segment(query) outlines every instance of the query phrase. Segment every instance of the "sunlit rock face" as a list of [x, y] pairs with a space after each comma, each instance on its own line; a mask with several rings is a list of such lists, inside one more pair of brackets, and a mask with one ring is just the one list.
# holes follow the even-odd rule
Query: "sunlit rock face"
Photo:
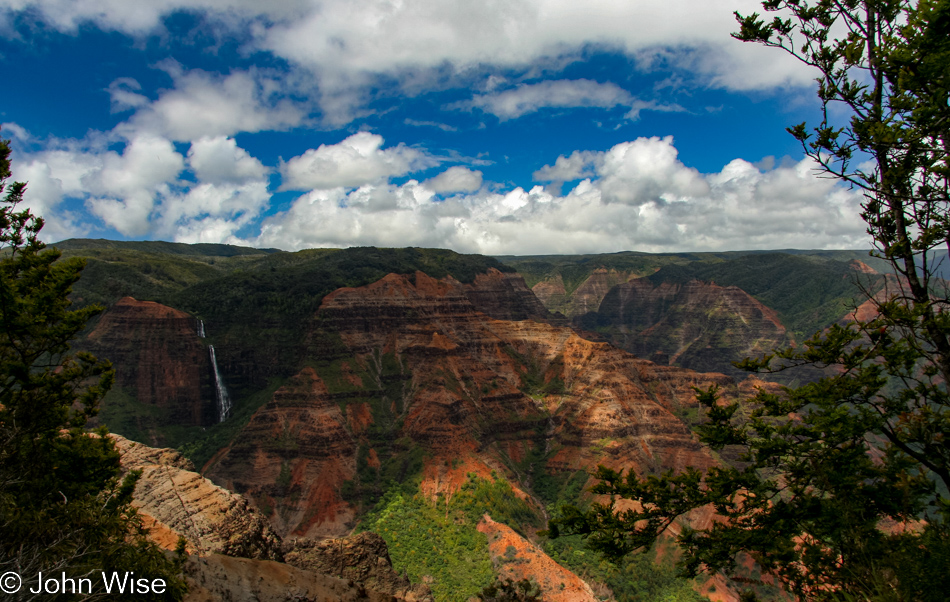
[[116, 370], [116, 384], [123, 394], [139, 404], [157, 409], [151, 416], [141, 418], [157, 424], [171, 424], [183, 426], [208, 426], [218, 421], [213, 384], [213, 375], [207, 347], [199, 336], [197, 321], [186, 313], [161, 304], [124, 297], [103, 313], [82, 345], [100, 358], [111, 360]]
[[322, 541], [302, 540], [282, 541], [261, 513], [243, 497], [218, 486], [194, 472], [191, 463], [175, 450], [150, 447], [113, 434], [123, 472], [138, 470], [141, 474], [135, 488], [132, 501], [152, 541], [169, 550], [175, 550], [182, 538], [190, 558], [185, 567], [185, 575], [191, 587], [186, 600], [245, 599], [251, 592], [257, 600], [286, 600], [289, 592], [306, 593], [319, 599], [433, 602], [427, 586], [411, 583], [393, 569], [385, 541], [374, 533], [364, 533], [340, 539]]
[[343, 535], [353, 528], [360, 509], [391, 481], [421, 477], [421, 490], [429, 495], [450, 494], [472, 473], [487, 477], [494, 471], [509, 478], [521, 496], [537, 500], [535, 488], [545, 474], [568, 476], [601, 464], [646, 472], [691, 466], [705, 468], [714, 462], [680, 418], [696, 406], [693, 386], [721, 385], [727, 398], [739, 394], [731, 377], [657, 365], [609, 345], [585, 340], [568, 328], [530, 320], [496, 320], [477, 310], [465, 285], [449, 277], [438, 280], [419, 272], [412, 275], [391, 275], [364, 287], [338, 290], [325, 297], [308, 333], [308, 365], [281, 386], [225, 449], [205, 469], [213, 481], [253, 498], [281, 535], [319, 537]]
[[582, 327], [597, 331], [618, 346], [634, 354], [662, 364], [675, 365], [701, 371], [717, 371], [735, 375], [742, 374], [730, 363], [749, 357], [757, 357], [774, 349], [788, 346], [792, 341], [777, 314], [736, 286], [723, 287], [715, 284], [693, 280], [683, 284], [662, 283], [656, 286], [649, 279], [641, 278], [614, 287], [605, 296], [597, 312], [578, 318], [575, 322]]
[[113, 434], [113, 439], [119, 452], [123, 471], [140, 470], [141, 474], [133, 494], [133, 504], [138, 510], [155, 541], [167, 549], [175, 549], [180, 538], [184, 539], [188, 553], [199, 555], [220, 554], [256, 559], [277, 560], [282, 558], [281, 541], [262, 515], [243, 497], [216, 485], [196, 472], [190, 462], [175, 450], [150, 447]]

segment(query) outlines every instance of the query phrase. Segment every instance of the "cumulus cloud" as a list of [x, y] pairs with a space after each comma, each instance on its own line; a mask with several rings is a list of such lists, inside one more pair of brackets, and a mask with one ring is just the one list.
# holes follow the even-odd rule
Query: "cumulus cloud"
[[464, 167], [458, 166], [454, 166], [424, 182], [424, 186], [436, 193], [467, 192], [472, 192], [479, 189], [482, 184], [482, 177], [483, 175], [481, 171], [474, 171]]
[[599, 177], [599, 188], [603, 194], [604, 203], [617, 202], [638, 206], [653, 202], [668, 202], [681, 198], [706, 196], [709, 192], [709, 185], [695, 169], [688, 168], [678, 161], [672, 137], [651, 137], [618, 144], [606, 152], [576, 151], [569, 156], [559, 156], [552, 167], [547, 165], [534, 173], [535, 180], [560, 183], [588, 177]]
[[94, 196], [85, 202], [90, 211], [122, 234], [136, 236], [146, 234], [149, 229], [149, 219], [159, 198], [169, 193], [169, 185], [174, 182], [184, 167], [184, 158], [176, 151], [170, 141], [159, 137], [139, 136], [131, 140], [121, 155], [111, 150], [98, 156], [96, 169], [86, 174], [82, 179], [82, 185]]
[[263, 178], [268, 171], [259, 160], [250, 156], [248, 152], [242, 148], [238, 147], [234, 139], [222, 136], [212, 137], [203, 137], [196, 141], [192, 142], [188, 155], [188, 161], [196, 176], [199, 180], [216, 184], [227, 183], [241, 183], [250, 180]]
[[561, 183], [594, 176], [596, 172], [594, 168], [597, 163], [602, 162], [602, 153], [590, 151], [575, 151], [569, 156], [559, 156], [553, 166], [546, 165], [533, 174], [533, 178], [537, 181], [557, 182]]
[[[131, 138], [120, 152], [108, 149], [101, 140], [85, 141], [54, 141], [55, 147], [35, 153], [19, 154], [14, 161], [14, 178], [28, 182], [26, 204], [37, 214], [44, 216], [47, 224], [43, 232], [44, 239], [53, 240], [84, 235], [107, 226], [126, 236], [146, 236], [207, 242], [220, 242], [260, 216], [270, 200], [267, 181], [268, 169], [228, 137], [200, 138], [192, 144], [186, 160], [168, 139], [141, 133]], [[68, 202], [84, 204], [89, 213], [67, 209]], [[189, 171], [196, 181], [181, 177]]]
[[280, 167], [283, 178], [282, 189], [298, 190], [315, 189], [331, 189], [339, 187], [354, 187], [385, 180], [390, 177], [402, 175], [437, 165], [438, 160], [419, 150], [403, 145], [382, 149], [384, 139], [379, 135], [366, 132], [359, 132], [338, 143], [308, 150], [302, 155], [292, 158]]
[[[388, 178], [414, 174], [435, 164], [436, 160], [423, 151], [400, 145], [384, 148], [381, 136], [362, 131], [334, 145], [323, 145], [279, 166], [286, 182], [306, 190], [287, 210], [270, 216], [269, 169], [230, 138], [222, 136], [198, 138], [183, 156], [169, 139], [144, 133], [130, 139], [122, 150], [113, 150], [104, 142], [57, 142], [55, 148], [14, 157], [15, 178], [29, 181], [27, 203], [48, 219], [47, 236], [76, 236], [108, 226], [128, 236], [148, 236], [188, 242], [226, 242], [292, 249], [311, 247], [366, 245], [439, 247], [490, 254], [588, 253], [624, 250], [661, 251], [863, 247], [869, 242], [860, 215], [861, 196], [817, 175], [810, 160], [773, 167], [735, 159], [717, 173], [703, 174], [680, 162], [672, 138], [639, 138], [602, 151], [577, 151], [559, 157], [535, 173], [536, 181], [575, 182], [565, 194], [540, 186], [507, 190], [484, 180], [482, 173], [457, 164], [426, 180], [412, 179], [397, 186]], [[86, 205], [90, 214], [68, 211], [68, 201]]]
[[279, 78], [255, 69], [233, 72], [225, 77], [200, 70], [184, 71], [175, 63], [164, 63], [164, 67], [174, 79], [174, 88], [164, 92], [155, 100], [150, 102], [135, 92], [135, 87], [128, 79], [118, 80], [109, 87], [114, 107], [137, 109], [128, 122], [118, 125], [115, 132], [127, 136], [140, 132], [147, 132], [179, 141], [189, 141], [204, 136], [229, 136], [242, 132], [255, 132], [267, 130], [286, 130], [304, 123], [308, 110], [285, 97], [287, 84]]
[[260, 236], [248, 241], [258, 245], [288, 248], [364, 245], [449, 247], [460, 251], [499, 254], [586, 253], [632, 249], [646, 251], [719, 250], [786, 248], [839, 248], [867, 246], [868, 240], [860, 214], [861, 195], [838, 186], [833, 180], [818, 178], [810, 160], [766, 171], [737, 158], [717, 173], [703, 175], [679, 162], [672, 138], [641, 138], [617, 145], [606, 151], [575, 152], [540, 170], [548, 176], [581, 181], [563, 196], [538, 186], [498, 193], [484, 186], [469, 194], [458, 194], [444, 201], [436, 196], [432, 180], [421, 184], [413, 179], [403, 185], [367, 184], [349, 192], [341, 187], [330, 190], [316, 190], [299, 197], [288, 211], [265, 219]]

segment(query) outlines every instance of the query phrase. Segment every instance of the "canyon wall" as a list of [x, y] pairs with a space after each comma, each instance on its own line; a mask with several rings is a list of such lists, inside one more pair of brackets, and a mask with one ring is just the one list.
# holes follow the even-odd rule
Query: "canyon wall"
[[792, 341], [776, 312], [762, 304], [740, 288], [692, 280], [683, 284], [664, 283], [656, 284], [642, 277], [613, 287], [605, 296], [597, 312], [578, 317], [574, 322], [581, 327], [599, 332], [614, 344], [630, 352], [661, 364], [676, 365], [700, 371], [717, 371], [738, 376], [743, 373], [730, 364], [746, 357], [757, 357], [774, 349], [788, 346]]
[[470, 473], [487, 477], [494, 471], [505, 476], [527, 497], [538, 497], [531, 487], [544, 479], [566, 477], [600, 463], [647, 472], [690, 466], [705, 468], [714, 462], [679, 416], [696, 410], [694, 386], [720, 385], [729, 397], [740, 392], [730, 377], [656, 365], [609, 345], [585, 340], [567, 328], [539, 322], [496, 320], [476, 311], [463, 285], [450, 278], [438, 280], [419, 272], [410, 276], [392, 274], [366, 287], [338, 290], [325, 297], [309, 334], [311, 360], [261, 407], [237, 436], [204, 470], [215, 482], [253, 498], [282, 536], [340, 536], [353, 528], [362, 505], [378, 498], [389, 480], [402, 481], [419, 474], [421, 489], [432, 495], [450, 495]]
[[116, 370], [116, 386], [112, 395], [103, 404], [103, 411], [108, 412], [120, 403], [129, 404], [130, 417], [142, 431], [150, 435], [150, 443], [161, 443], [161, 436], [153, 428], [167, 425], [184, 426], [210, 426], [218, 421], [212, 369], [207, 346], [198, 335], [198, 321], [184, 312], [158, 303], [125, 297], [106, 310], [80, 345], [102, 359], [110, 360]]

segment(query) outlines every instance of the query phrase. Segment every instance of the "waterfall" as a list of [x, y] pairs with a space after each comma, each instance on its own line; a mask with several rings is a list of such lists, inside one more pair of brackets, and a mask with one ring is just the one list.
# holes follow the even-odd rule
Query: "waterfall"
[[202, 319], [198, 319], [197, 322], [197, 336], [200, 338], [204, 338], [206, 337], [204, 324]]
[[216, 396], [219, 413], [219, 422], [223, 422], [229, 415], [231, 410], [231, 401], [227, 389], [222, 380], [216, 360], [215, 351], [213, 345], [209, 345], [209, 352], [214, 372], [216, 392]]

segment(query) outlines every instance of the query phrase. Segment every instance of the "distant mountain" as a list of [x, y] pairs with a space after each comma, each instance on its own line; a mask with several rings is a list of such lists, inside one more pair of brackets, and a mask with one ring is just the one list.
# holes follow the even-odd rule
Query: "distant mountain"
[[263, 249], [223, 244], [199, 243], [194, 244], [178, 243], [162, 241], [116, 241], [104, 239], [67, 239], [67, 240], [49, 244], [63, 251], [100, 251], [107, 250], [130, 251], [158, 254], [180, 255], [202, 257], [230, 257], [250, 255], [264, 255], [284, 252], [278, 249]]
[[[867, 251], [786, 251], [776, 252], [683, 253], [673, 254], [618, 253], [601, 255], [500, 258], [526, 275], [526, 280], [548, 309], [565, 313], [580, 328], [633, 353], [655, 361], [703, 371], [711, 370], [737, 375], [741, 374], [731, 363], [805, 340], [811, 335], [836, 322], [866, 298], [862, 289], [874, 292], [882, 285], [882, 273], [889, 270], [888, 262], [868, 256]], [[819, 374], [800, 372], [783, 374], [783, 378], [814, 378]]]

